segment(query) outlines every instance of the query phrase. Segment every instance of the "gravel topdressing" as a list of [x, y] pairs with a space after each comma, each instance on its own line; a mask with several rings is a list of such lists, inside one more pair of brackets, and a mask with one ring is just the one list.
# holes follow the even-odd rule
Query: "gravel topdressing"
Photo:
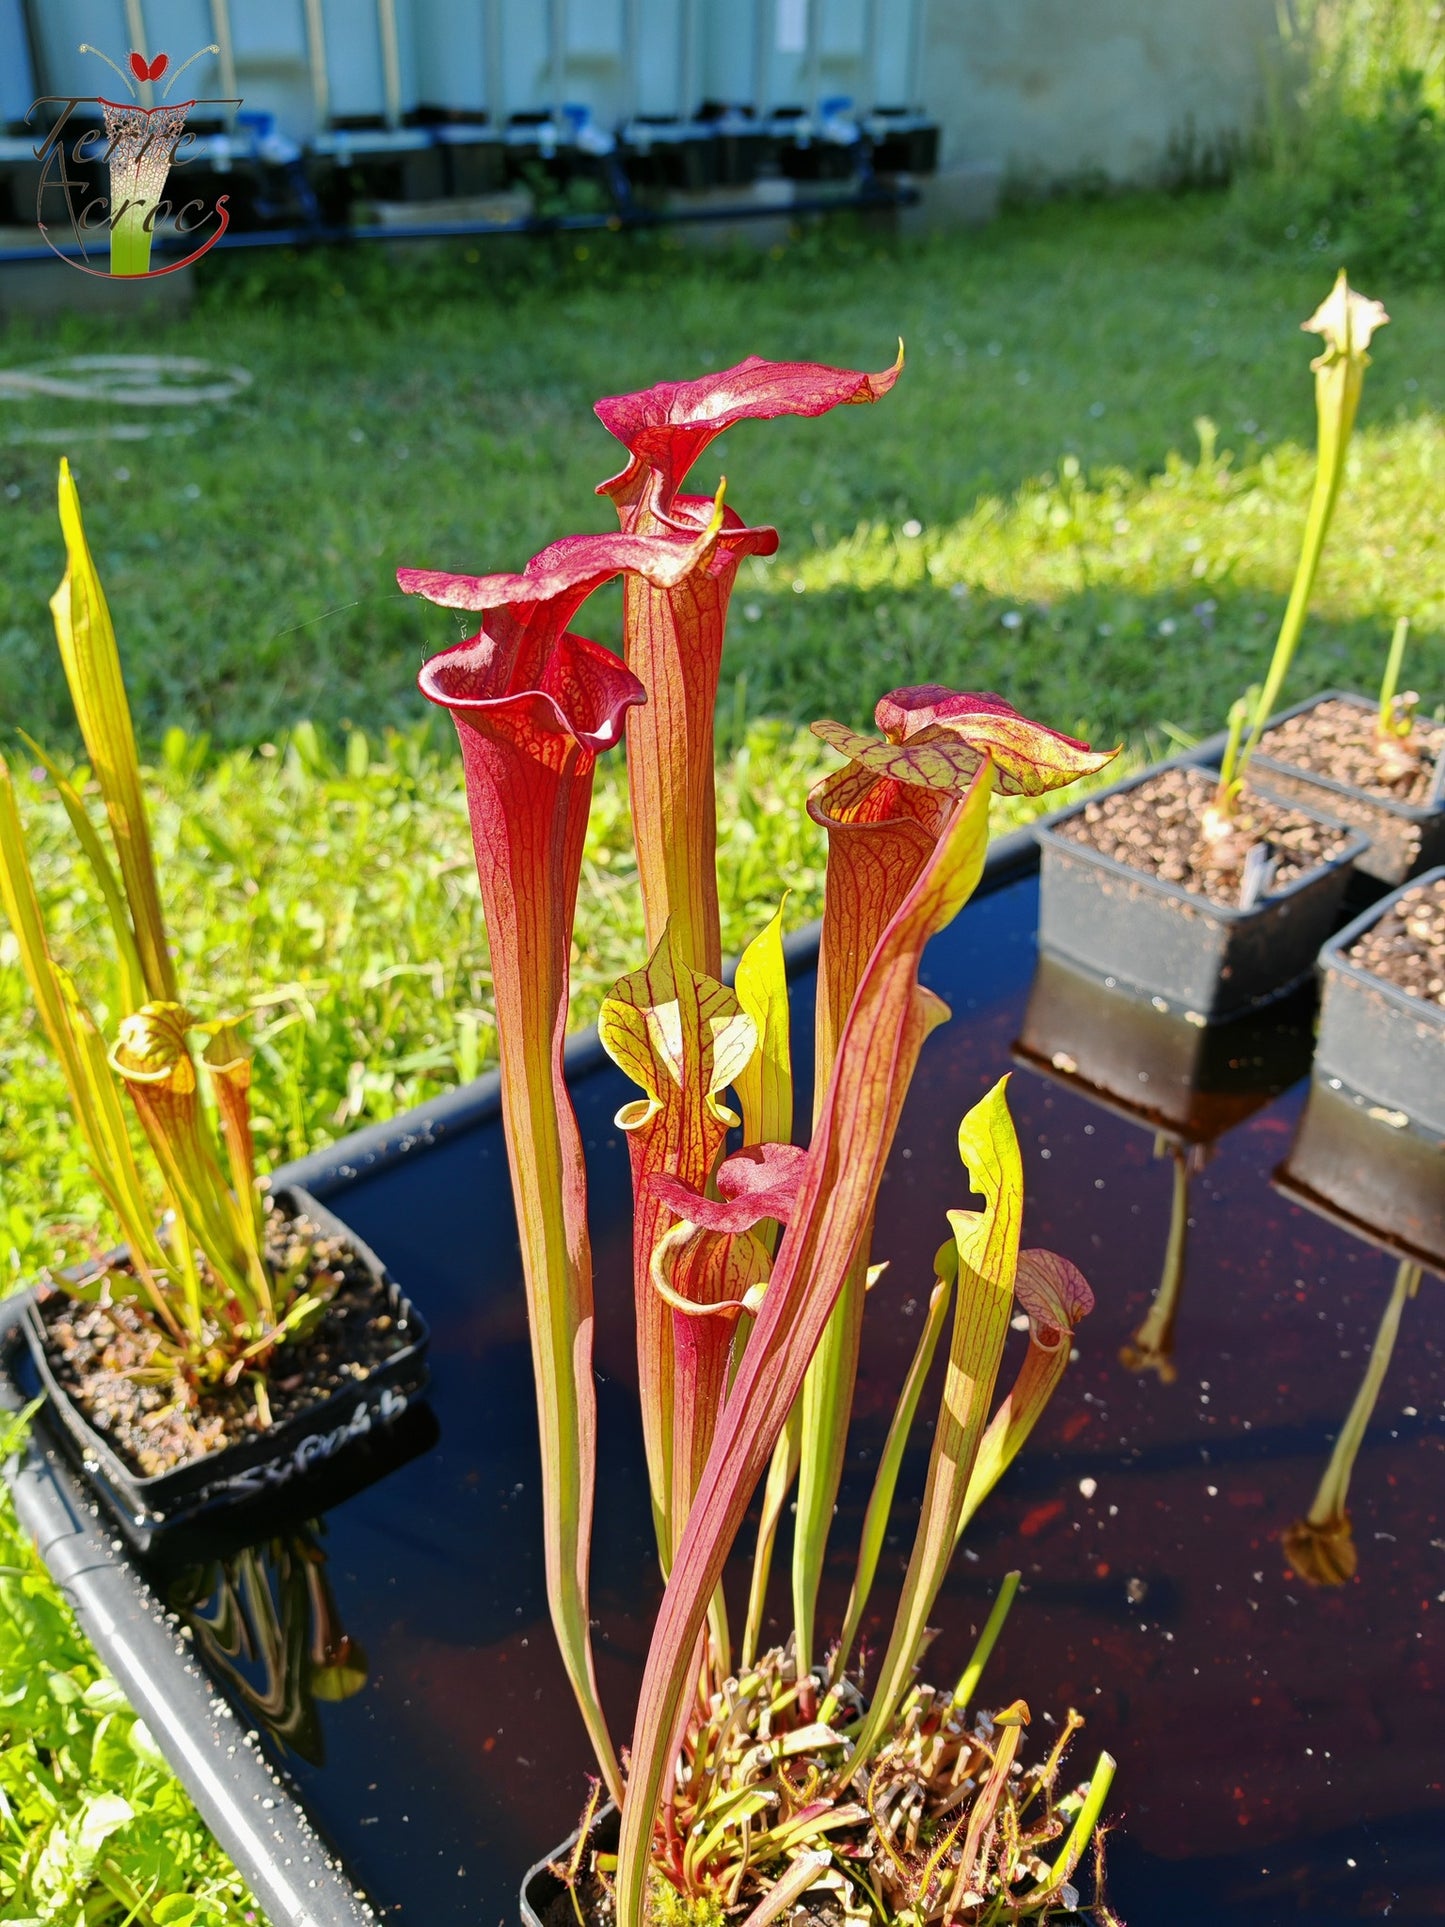
[[1260, 753], [1317, 775], [1331, 777], [1387, 801], [1423, 806], [1428, 800], [1437, 759], [1445, 749], [1445, 725], [1418, 718], [1404, 744], [1382, 746], [1376, 732], [1376, 711], [1331, 698], [1265, 732], [1260, 744]]
[[1203, 770], [1179, 768], [1162, 771], [1129, 790], [1089, 802], [1080, 813], [1057, 826], [1058, 833], [1136, 869], [1232, 908], [1239, 903], [1245, 857], [1251, 844], [1267, 839], [1278, 859], [1270, 892], [1275, 893], [1327, 862], [1345, 846], [1349, 831], [1315, 821], [1302, 811], [1262, 795], [1246, 794], [1238, 817], [1241, 834], [1230, 838], [1228, 850], [1211, 843], [1202, 832], [1202, 814], [1214, 795], [1215, 779]]
[[1352, 945], [1347, 954], [1352, 962], [1426, 1002], [1445, 1006], [1445, 878], [1407, 891], [1383, 918]]

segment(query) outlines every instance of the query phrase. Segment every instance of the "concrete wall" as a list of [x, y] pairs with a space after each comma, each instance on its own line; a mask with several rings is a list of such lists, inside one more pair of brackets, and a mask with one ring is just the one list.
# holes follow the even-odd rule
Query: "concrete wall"
[[943, 166], [1000, 161], [1010, 177], [1042, 185], [1095, 172], [1117, 182], [1147, 182], [1169, 173], [1171, 147], [1190, 136], [1203, 147], [1248, 131], [1260, 109], [1263, 69], [1277, 43], [1276, 0], [927, 0], [918, 77], [923, 103], [944, 125]]

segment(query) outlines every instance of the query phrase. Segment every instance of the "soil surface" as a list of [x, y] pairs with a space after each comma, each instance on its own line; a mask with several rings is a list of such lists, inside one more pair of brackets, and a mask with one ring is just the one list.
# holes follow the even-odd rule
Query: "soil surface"
[[1416, 718], [1410, 736], [1402, 742], [1390, 740], [1383, 745], [1377, 735], [1375, 710], [1332, 698], [1266, 732], [1260, 743], [1260, 753], [1317, 775], [1327, 776], [1385, 800], [1419, 806], [1427, 804], [1437, 760], [1445, 750], [1445, 725]]
[[[166, 1370], [155, 1321], [131, 1303], [82, 1302], [54, 1287], [40, 1307], [52, 1372], [86, 1417], [134, 1471], [145, 1477], [167, 1472], [266, 1431], [251, 1383], [192, 1390]], [[279, 1271], [299, 1259], [298, 1241], [311, 1246], [308, 1287], [333, 1293], [318, 1323], [304, 1338], [277, 1348], [268, 1363], [265, 1380], [272, 1427], [318, 1404], [350, 1382], [363, 1379], [411, 1340], [393, 1319], [386, 1289], [359, 1261], [342, 1238], [322, 1235], [306, 1219], [275, 1216], [268, 1226], [268, 1253]]]
[[1087, 803], [1079, 814], [1057, 826], [1058, 833], [1136, 869], [1232, 908], [1239, 903], [1245, 857], [1251, 845], [1267, 841], [1277, 863], [1266, 895], [1276, 893], [1334, 857], [1347, 841], [1348, 831], [1314, 821], [1302, 811], [1257, 793], [1246, 793], [1237, 815], [1238, 834], [1227, 838], [1227, 849], [1211, 843], [1203, 833], [1202, 818], [1215, 790], [1215, 779], [1202, 770], [1179, 768], [1164, 771], [1131, 789]]
[[[808, 1893], [782, 1916], [783, 1927], [805, 1920], [813, 1927], [846, 1927], [847, 1919], [840, 1904], [829, 1894]], [[615, 1927], [616, 1911], [614, 1894], [592, 1878], [584, 1877], [578, 1881], [577, 1901], [587, 1927]], [[540, 1914], [544, 1927], [578, 1927], [578, 1915], [570, 1895], [564, 1890], [553, 1897]], [[750, 1908], [744, 1906], [737, 1911], [736, 1919], [741, 1924]], [[1055, 1920], [1063, 1918], [1056, 1913]]]
[[1445, 1006], [1445, 878], [1407, 891], [1385, 916], [1350, 947], [1349, 960], [1423, 1001]]

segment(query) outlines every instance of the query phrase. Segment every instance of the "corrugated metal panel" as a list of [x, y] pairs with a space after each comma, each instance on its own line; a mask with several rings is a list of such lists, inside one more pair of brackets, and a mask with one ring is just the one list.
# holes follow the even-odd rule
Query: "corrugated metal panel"
[[911, 0], [911, 4], [894, 4], [894, 0], [876, 0], [878, 11], [877, 54], [874, 99], [868, 105], [913, 106], [919, 99], [918, 42], [926, 0]]
[[549, 0], [530, 0], [530, 4], [515, 4], [515, 0], [496, 0], [499, 14], [501, 104], [503, 116], [514, 113], [543, 111], [553, 105], [554, 80], [551, 56], [550, 16], [553, 8]]
[[654, 117], [678, 115], [684, 51], [684, 6], [677, 0], [633, 0], [634, 31], [631, 63], [633, 96], [632, 111]]
[[419, 105], [416, 21], [410, 0], [324, 0], [322, 11], [329, 107], [333, 119], [379, 119], [394, 125]]
[[764, 16], [770, 16], [773, 0], [697, 0], [700, 29], [701, 70], [697, 92], [702, 97], [733, 105], [757, 104], [758, 54]]

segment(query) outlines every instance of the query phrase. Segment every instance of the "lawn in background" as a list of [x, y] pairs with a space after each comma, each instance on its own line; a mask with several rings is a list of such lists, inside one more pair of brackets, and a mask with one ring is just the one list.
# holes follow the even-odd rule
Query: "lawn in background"
[[[883, 367], [904, 335], [909, 363], [897, 391], [876, 407], [730, 431], [697, 471], [700, 489], [726, 471], [734, 506], [781, 529], [780, 555], [740, 577], [720, 703], [726, 942], [735, 949], [769, 914], [785, 881], [798, 923], [818, 910], [822, 852], [800, 802], [829, 757], [802, 727], [819, 713], [862, 724], [883, 689], [924, 679], [998, 690], [1046, 722], [1147, 750], [1211, 728], [1263, 662], [1288, 583], [1311, 477], [1311, 343], [1297, 328], [1329, 286], [1332, 258], [1276, 265], [1239, 253], [1221, 202], [1047, 208], [978, 233], [915, 244], [834, 228], [778, 259], [700, 260], [669, 243], [603, 236], [557, 251], [414, 261], [380, 253], [224, 264], [187, 319], [131, 331], [79, 320], [0, 336], [0, 369], [71, 353], [163, 352], [245, 367], [253, 384], [227, 407], [130, 414], [174, 431], [129, 443], [86, 433], [126, 418], [117, 405], [0, 400], [0, 716], [66, 748], [66, 705], [46, 603], [61, 570], [53, 465], [68, 437], [149, 761], [168, 912], [196, 1014], [256, 1010], [258, 1138], [275, 1162], [481, 1071], [494, 1057], [489, 975], [454, 749], [413, 690], [418, 663], [462, 632], [458, 620], [395, 594], [397, 565], [509, 570], [562, 532], [607, 527], [612, 510], [592, 494], [619, 454], [589, 412], [596, 395], [722, 367], [750, 352]], [[3, 1513], [0, 1520], [0, 1913], [65, 1918], [75, 1892], [94, 1899], [93, 1927], [184, 1918], [174, 1887], [198, 1893], [196, 1920], [238, 1916], [226, 1869], [108, 1691]], [[1295, 684], [1374, 683], [1393, 616], [1417, 623], [1408, 677], [1432, 709], [1444, 693], [1439, 529], [1445, 519], [1445, 293], [1371, 287], [1390, 307]], [[93, 1210], [7, 932], [0, 939], [0, 1253], [15, 1281], [34, 1271]], [[624, 770], [602, 764], [577, 930], [575, 1020], [588, 1019], [611, 978], [640, 960], [641, 926], [629, 853]], [[70, 869], [59, 808], [22, 775], [22, 806], [37, 831], [42, 888], [63, 951], [101, 1007], [100, 905]], [[620, 603], [604, 593], [583, 626], [613, 640]]]

